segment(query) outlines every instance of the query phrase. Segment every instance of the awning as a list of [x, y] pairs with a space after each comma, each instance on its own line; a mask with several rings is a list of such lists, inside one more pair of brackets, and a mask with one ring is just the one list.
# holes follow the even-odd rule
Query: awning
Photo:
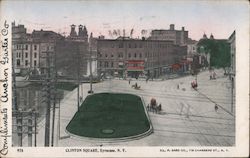
[[135, 67], [131, 66], [129, 66], [128, 65], [127, 70], [144, 70], [144, 66], [133, 66]]

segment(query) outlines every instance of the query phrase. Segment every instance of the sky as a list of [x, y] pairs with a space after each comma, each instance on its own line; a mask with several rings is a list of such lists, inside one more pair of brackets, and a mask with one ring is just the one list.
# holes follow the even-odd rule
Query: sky
[[61, 34], [68, 35], [70, 31], [70, 25], [73, 24], [77, 25], [81, 24], [86, 26], [90, 35], [91, 31], [95, 37], [102, 35], [109, 37], [107, 32], [119, 29], [121, 30], [126, 29], [126, 35], [130, 34], [131, 29], [134, 29], [133, 37], [141, 37], [141, 30], [146, 30], [149, 32], [153, 29], [169, 29], [169, 24], [175, 24], [175, 29], [179, 30], [183, 27], [189, 31], [189, 37], [198, 41], [205, 32], [209, 37], [211, 33], [218, 39], [224, 39], [229, 37], [234, 30], [247, 25], [249, 20], [249, 5], [247, 1], [222, 1], [218, 0], [208, 1], [193, 1], [189, 0], [185, 1], [156, 0], [152, 1], [121, 0], [116, 1], [112, 0], [94, 1], [87, 0], [85, 1], [76, 0], [70, 1], [63, 0], [51, 1], [11, 0], [13, 1], [1, 1], [1, 14], [10, 21], [15, 21], [16, 24], [24, 24], [30, 34], [34, 29], [36, 30], [52, 30]]

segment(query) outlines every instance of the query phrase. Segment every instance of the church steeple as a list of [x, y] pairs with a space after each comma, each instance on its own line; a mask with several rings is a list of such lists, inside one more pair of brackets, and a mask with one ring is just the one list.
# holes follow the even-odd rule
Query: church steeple
[[203, 39], [207, 39], [207, 36], [204, 32], [203, 37]]

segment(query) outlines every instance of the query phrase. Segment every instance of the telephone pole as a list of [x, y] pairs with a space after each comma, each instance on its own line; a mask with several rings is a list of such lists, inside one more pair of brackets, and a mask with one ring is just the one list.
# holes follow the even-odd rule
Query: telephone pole
[[54, 63], [53, 76], [53, 109], [52, 113], [53, 111], [52, 118], [52, 135], [51, 142], [51, 146], [54, 146], [54, 133], [55, 117], [56, 103], [57, 95], [57, 91], [56, 87], [57, 81], [57, 76], [56, 61], [56, 49], [53, 54], [54, 60], [53, 59]]
[[77, 87], [77, 108], [79, 112], [80, 102], [79, 97], [79, 93], [80, 79], [80, 63], [79, 58], [81, 58], [80, 54], [80, 50], [79, 45], [77, 50], [76, 48], [77, 52], [77, 82], [78, 86]]
[[90, 89], [89, 93], [93, 93], [92, 86], [93, 79], [92, 70], [92, 47], [90, 43], [90, 51], [88, 52], [90, 52], [89, 56], [90, 56], [89, 60], [90, 66]]
[[46, 147], [50, 146], [50, 120], [51, 98], [52, 90], [53, 86], [52, 82], [54, 81], [54, 76], [56, 75], [52, 75], [54, 71], [53, 72], [55, 64], [52, 59], [54, 55], [52, 54], [54, 53], [53, 51], [49, 51], [47, 47], [47, 51], [42, 53], [45, 53], [46, 65], [45, 67], [46, 71], [45, 86], [45, 91], [46, 95], [45, 96], [45, 100], [47, 107], [46, 106], [45, 127], [45, 142], [44, 146], [46, 146]]

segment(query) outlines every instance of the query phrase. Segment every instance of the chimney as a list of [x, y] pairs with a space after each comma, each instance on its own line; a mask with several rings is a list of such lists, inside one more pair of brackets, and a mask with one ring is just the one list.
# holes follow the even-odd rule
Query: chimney
[[175, 27], [174, 29], [175, 25], [174, 24], [170, 24], [170, 30], [175, 30]]
[[70, 36], [77, 36], [75, 29], [75, 26], [77, 26], [73, 24], [72, 23], [71, 28]]
[[182, 31], [186, 30], [184, 29], [186, 28], [182, 27]]
[[78, 36], [81, 36], [82, 38], [83, 34], [83, 25], [79, 25], [79, 29]]

